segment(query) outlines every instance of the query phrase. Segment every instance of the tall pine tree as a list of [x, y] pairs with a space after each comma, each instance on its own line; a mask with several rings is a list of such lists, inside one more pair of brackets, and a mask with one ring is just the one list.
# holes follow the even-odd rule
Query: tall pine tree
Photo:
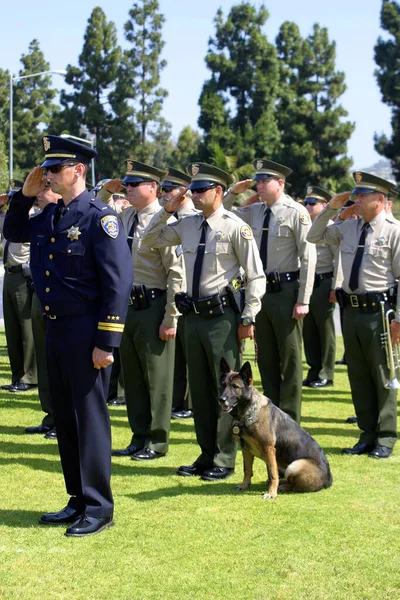
[[109, 129], [112, 123], [112, 113], [109, 104], [108, 96], [114, 89], [119, 65], [121, 58], [121, 50], [117, 42], [117, 31], [114, 23], [107, 21], [104, 11], [99, 7], [95, 7], [90, 15], [84, 38], [84, 44], [78, 61], [79, 67], [68, 65], [67, 70], [66, 82], [72, 86], [74, 91], [70, 93], [63, 91], [61, 98], [61, 103], [64, 109], [57, 117], [57, 121], [52, 126], [77, 137], [94, 137], [99, 156], [96, 162], [96, 167], [101, 177], [108, 174], [111, 156], [109, 141]]
[[227, 155], [236, 155], [240, 163], [247, 163], [257, 156], [273, 155], [279, 144], [280, 136], [274, 113], [274, 105], [277, 99], [279, 71], [275, 48], [268, 41], [262, 29], [270, 14], [262, 3], [258, 9], [248, 1], [233, 6], [225, 22], [221, 8], [214, 19], [216, 28], [215, 37], [210, 39], [206, 63], [211, 72], [211, 78], [205, 82], [199, 101], [200, 107], [199, 125], [204, 131], [205, 154], [210, 156], [217, 143]]
[[136, 158], [145, 162], [153, 160], [158, 140], [168, 138], [167, 131], [169, 126], [162, 117], [163, 100], [167, 95], [167, 91], [160, 86], [160, 76], [167, 63], [161, 58], [164, 42], [162, 38], [162, 28], [165, 18], [159, 11], [159, 0], [137, 0], [129, 11], [129, 19], [124, 26], [126, 40], [131, 43], [131, 48], [126, 51], [128, 62], [129, 77], [133, 83], [130, 96], [135, 110], [135, 119], [139, 134], [140, 145], [132, 150]]
[[377, 152], [389, 159], [397, 181], [400, 184], [400, 4], [392, 0], [383, 0], [381, 11], [381, 27], [390, 35], [389, 39], [379, 38], [375, 48], [375, 61], [378, 67], [375, 73], [382, 95], [383, 102], [391, 108], [391, 118], [392, 134], [390, 138], [383, 134], [375, 135], [375, 147]]
[[326, 186], [329, 181], [338, 181], [345, 177], [352, 163], [351, 159], [347, 157], [347, 143], [354, 129], [354, 124], [343, 119], [349, 115], [339, 103], [339, 99], [346, 89], [344, 73], [335, 70], [336, 42], [330, 42], [327, 29], [315, 24], [312, 32], [306, 40], [301, 37], [298, 27], [295, 23], [285, 22], [281, 27], [276, 40], [278, 55], [280, 62], [280, 85], [279, 100], [276, 108], [281, 136], [281, 149], [276, 155], [277, 161], [290, 166], [294, 171], [290, 178], [292, 185], [291, 192], [297, 195], [302, 195], [307, 182]]

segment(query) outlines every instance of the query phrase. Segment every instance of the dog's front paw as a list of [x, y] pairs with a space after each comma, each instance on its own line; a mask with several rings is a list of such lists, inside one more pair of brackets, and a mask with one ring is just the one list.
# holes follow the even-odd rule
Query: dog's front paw
[[263, 497], [264, 500], [271, 499], [271, 500], [276, 498], [277, 497], [277, 493], [275, 492], [268, 492], [264, 494]]
[[251, 483], [244, 483], [244, 482], [235, 486], [235, 490], [239, 491], [243, 491], [251, 489], [250, 488]]

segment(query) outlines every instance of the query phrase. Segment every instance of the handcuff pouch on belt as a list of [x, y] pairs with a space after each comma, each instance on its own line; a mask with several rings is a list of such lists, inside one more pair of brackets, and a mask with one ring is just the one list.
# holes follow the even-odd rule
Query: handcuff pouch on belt
[[266, 287], [266, 291], [269, 293], [276, 293], [280, 291], [281, 291], [282, 287], [281, 286], [280, 275], [278, 271], [274, 270], [275, 271], [268, 272], [266, 275], [267, 284]]
[[129, 299], [129, 306], [132, 306], [134, 310], [140, 310], [145, 309], [150, 307], [151, 303], [150, 297], [145, 285], [134, 285], [132, 288]]
[[243, 278], [240, 276], [231, 280], [226, 287], [226, 292], [230, 302], [230, 304], [236, 313], [241, 315], [244, 309], [245, 305], [245, 294], [244, 283]]

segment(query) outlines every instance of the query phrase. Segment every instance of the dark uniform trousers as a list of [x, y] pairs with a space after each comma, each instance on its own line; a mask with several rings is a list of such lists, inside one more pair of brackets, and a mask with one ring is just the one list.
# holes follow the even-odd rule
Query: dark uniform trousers
[[6, 270], [4, 277], [3, 292], [3, 307], [7, 347], [12, 375], [12, 382], [21, 381], [27, 384], [37, 384], [36, 364], [31, 319], [31, 295], [27, 286], [27, 278], [20, 272], [8, 274]]
[[174, 358], [175, 344], [173, 340], [166, 342], [159, 338], [159, 328], [165, 314], [166, 294], [152, 300], [148, 308], [141, 310], [134, 310], [132, 306], [129, 307], [120, 349], [125, 390], [125, 398], [129, 423], [133, 434], [131, 443], [139, 448], [147, 447], [157, 452], [166, 453], [168, 449], [171, 416]]
[[36, 293], [34, 292], [32, 298], [32, 310], [31, 314], [32, 320], [32, 327], [35, 350], [37, 366], [38, 390], [40, 404], [45, 416], [42, 421], [42, 425], [54, 428], [54, 419], [47, 368], [46, 351], [46, 319], [43, 315], [43, 311], [40, 302]]
[[203, 318], [198, 315], [191, 313], [185, 316], [185, 335], [189, 383], [193, 406], [195, 430], [198, 443], [202, 452], [195, 462], [207, 466], [219, 466], [229, 468], [234, 468], [236, 455], [236, 443], [232, 436], [232, 417], [227, 413], [222, 412], [219, 404], [220, 392], [220, 361], [223, 356], [233, 370], [239, 370], [240, 362], [239, 347], [237, 337], [238, 320], [237, 316], [231, 307], [226, 307], [223, 315], [212, 318]]
[[109, 414], [106, 402], [111, 370], [111, 366], [99, 370], [94, 368], [92, 358], [99, 317], [86, 315], [47, 319], [47, 354], [48, 370], [60, 455], [67, 491], [72, 496], [68, 505], [79, 510], [84, 509], [86, 515], [96, 517], [111, 517], [113, 513], [113, 499], [110, 485], [111, 469], [111, 430]]
[[174, 368], [173, 391], [173, 395], [172, 406], [179, 411], [192, 406], [190, 396], [190, 391], [188, 386], [187, 367], [187, 363], [185, 343], [185, 318], [182, 316], [178, 318], [177, 331], [175, 342], [175, 355]]
[[256, 339], [258, 350], [258, 362], [264, 393], [273, 403], [299, 423], [301, 415], [302, 373], [302, 320], [295, 320], [292, 316], [293, 308], [297, 300], [299, 283], [295, 281], [282, 283], [282, 289], [276, 293], [266, 293], [262, 299], [262, 307], [256, 318]]
[[[386, 389], [384, 385], [389, 381], [389, 371], [386, 364], [386, 354], [381, 342], [381, 335], [383, 331], [381, 312], [371, 313], [361, 313], [359, 309], [348, 306], [344, 308], [343, 333], [348, 371], [353, 401], [357, 415], [358, 425], [362, 432], [360, 437], [360, 441], [367, 444], [393, 447], [397, 438], [397, 390]], [[387, 304], [385, 311], [390, 308]]]
[[118, 396], [120, 391], [123, 392], [123, 382], [121, 362], [119, 348], [114, 348], [114, 361], [112, 364], [110, 383], [108, 394], [108, 400], [112, 400]]
[[324, 379], [333, 380], [334, 376], [335, 353], [336, 349], [336, 339], [334, 321], [333, 317], [335, 305], [329, 301], [329, 296], [333, 279], [329, 279], [319, 280], [317, 285], [314, 288], [310, 299], [309, 312], [305, 317], [303, 321], [303, 337], [306, 360], [309, 367], [307, 378], [312, 381], [319, 378]]

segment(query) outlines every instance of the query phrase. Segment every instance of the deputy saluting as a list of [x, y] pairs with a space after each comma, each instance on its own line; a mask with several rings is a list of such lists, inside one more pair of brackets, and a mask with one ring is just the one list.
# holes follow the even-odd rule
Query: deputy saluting
[[[31, 241], [31, 269], [36, 291], [47, 319], [46, 343], [49, 378], [62, 465], [67, 491], [71, 498], [65, 508], [57, 513], [45, 513], [40, 520], [41, 525], [68, 524], [66, 536], [83, 536], [96, 533], [113, 524], [113, 500], [110, 485], [111, 459], [111, 438], [110, 423], [106, 401], [114, 348], [120, 345], [132, 282], [130, 255], [118, 216], [86, 190], [86, 177], [89, 161], [97, 155], [96, 151], [66, 139], [50, 135], [43, 138], [45, 161], [28, 175], [22, 191], [17, 193], [11, 202], [4, 226], [6, 237], [13, 241]], [[58, 204], [48, 204], [39, 215], [29, 218], [29, 212], [35, 197], [45, 185], [44, 174], [51, 183], [51, 189], [62, 197]]]

